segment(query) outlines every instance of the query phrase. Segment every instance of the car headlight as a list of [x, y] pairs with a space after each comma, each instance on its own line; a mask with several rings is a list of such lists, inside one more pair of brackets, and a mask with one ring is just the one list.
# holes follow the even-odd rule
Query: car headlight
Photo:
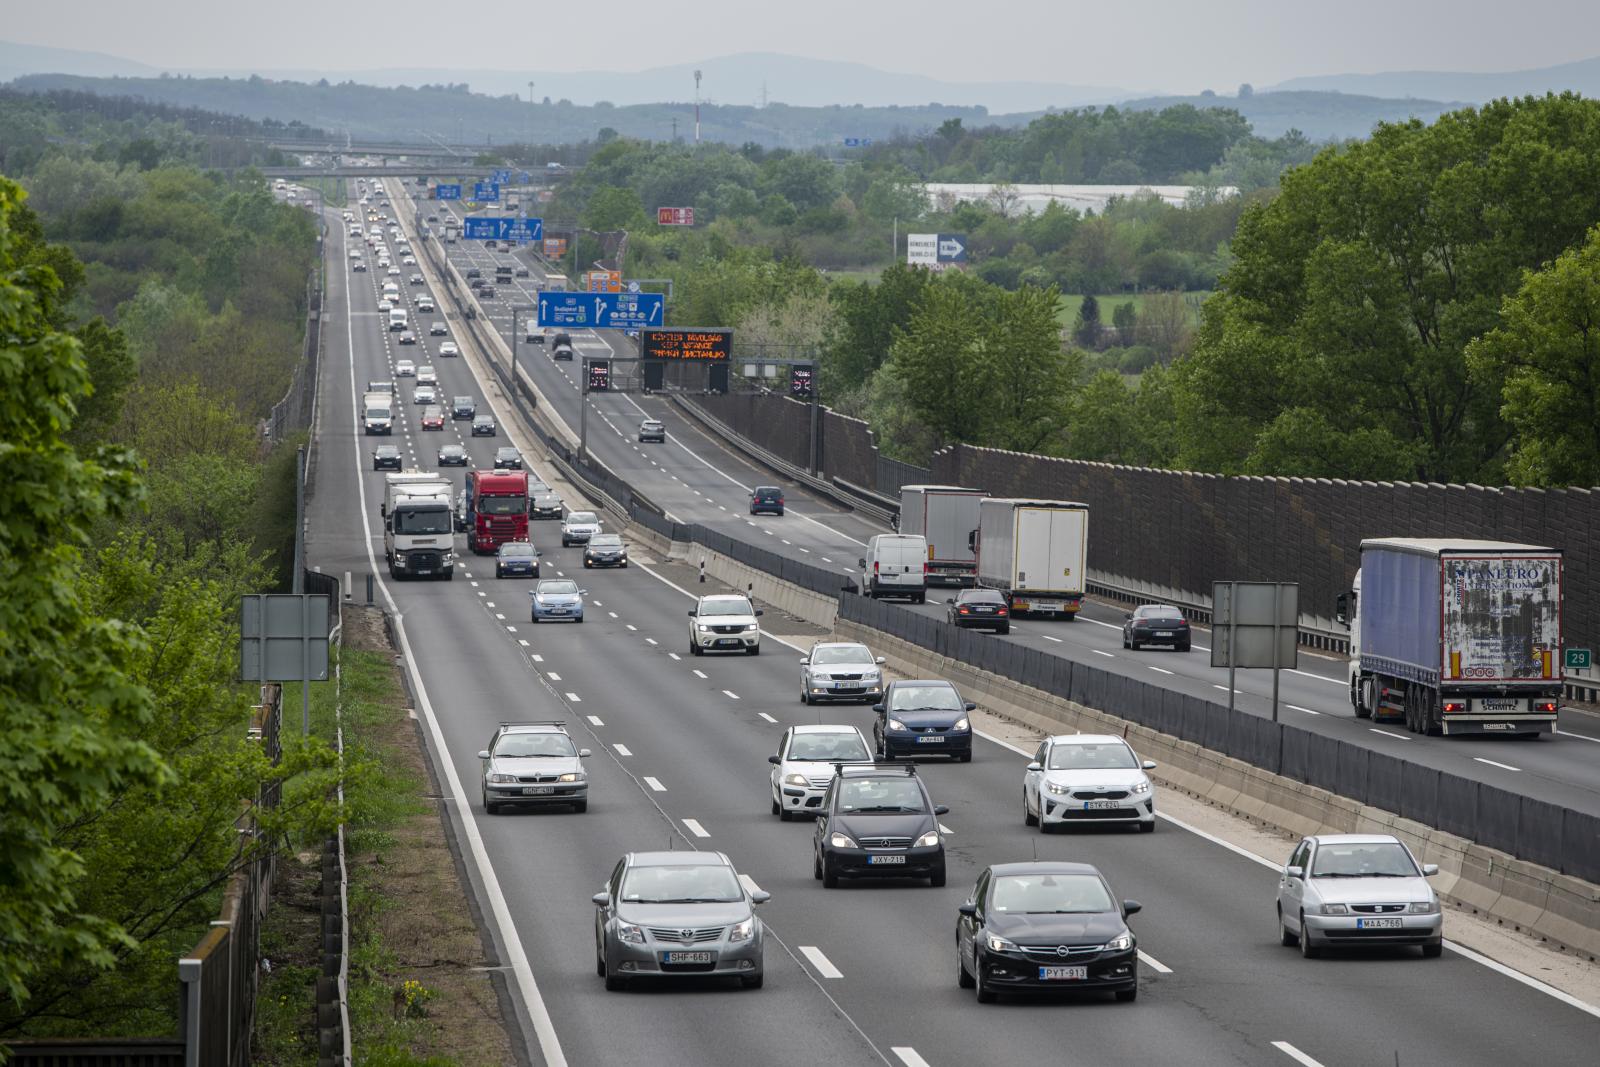
[[868, 682], [874, 682], [879, 680], [880, 675], [878, 670], [876, 668], [863, 671], [862, 676], [862, 680]]
[[1132, 947], [1133, 943], [1133, 938], [1131, 933], [1125, 933], [1117, 937], [1106, 943], [1105, 948], [1106, 951], [1118, 952], [1125, 951]]
[[808, 783], [807, 779], [802, 775], [798, 773], [793, 773], [784, 777], [783, 782], [786, 785], [802, 787], [806, 787]]
[[696, 629], [700, 632], [710, 632], [711, 628], [709, 625], [701, 623], [696, 623]]
[[754, 933], [754, 918], [752, 917], [733, 926], [729, 931], [728, 940], [732, 942], [741, 942], [750, 940]]
[[995, 952], [1015, 952], [1019, 951], [1014, 943], [993, 933], [988, 933], [985, 938], [986, 944], [989, 950]]
[[586, 780], [586, 772], [569, 772], [560, 775], [557, 780], [560, 783], [569, 783], [580, 782]]
[[899, 721], [890, 719], [887, 724], [889, 729], [892, 731], [905, 731], [906, 729], [905, 725]]
[[1439, 910], [1439, 906], [1436, 900], [1411, 902], [1407, 908], [1409, 914], [1436, 914]]
[[1147, 780], [1143, 780], [1129, 787], [1129, 792], [1135, 795], [1142, 795], [1151, 792], [1151, 783]]
[[1345, 915], [1349, 914], [1349, 910], [1346, 904], [1330, 903], [1322, 905], [1321, 912], [1325, 915]]
[[840, 832], [834, 832], [830, 834], [829, 842], [830, 846], [837, 848], [854, 848], [859, 847], [855, 841], [848, 835]]
[[618, 938], [622, 941], [637, 944], [645, 944], [644, 932], [638, 926], [619, 922], [616, 927]]
[[938, 845], [940, 842], [940, 837], [937, 830], [926, 832], [915, 840], [914, 847], [929, 847]]
[[744, 630], [747, 632], [758, 630], [759, 624], [755, 623], [751, 623], [744, 626]]
[[1048, 792], [1054, 795], [1067, 795], [1071, 790], [1070, 786], [1052, 782], [1047, 782], [1046, 787]]
[[504, 773], [490, 773], [487, 778], [488, 782], [496, 784], [507, 784], [516, 782], [516, 776]]
[[950, 728], [954, 731], [967, 731], [970, 725], [968, 718], [962, 717]]

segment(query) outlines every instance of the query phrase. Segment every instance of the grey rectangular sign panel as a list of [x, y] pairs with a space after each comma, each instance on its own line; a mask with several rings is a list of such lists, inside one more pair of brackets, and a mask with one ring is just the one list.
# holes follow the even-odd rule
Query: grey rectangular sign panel
[[241, 678], [248, 681], [282, 682], [303, 680], [323, 681], [328, 679], [329, 597], [325, 594], [252, 594], [241, 597], [241, 644], [240, 648]]
[[[1298, 585], [1293, 583], [1247, 582], [1215, 582], [1213, 596], [1211, 665], [1215, 667], [1260, 668], [1296, 668], [1298, 653]], [[1277, 645], [1277, 658], [1274, 662], [1274, 641]]]

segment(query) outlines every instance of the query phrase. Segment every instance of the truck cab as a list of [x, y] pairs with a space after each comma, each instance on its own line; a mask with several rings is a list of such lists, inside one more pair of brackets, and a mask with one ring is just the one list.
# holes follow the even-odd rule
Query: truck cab
[[453, 579], [454, 567], [453, 523], [450, 481], [433, 472], [413, 470], [387, 475], [385, 483], [385, 499], [379, 510], [383, 519], [385, 556], [392, 577], [399, 579], [414, 577]]
[[528, 540], [528, 473], [524, 470], [476, 470], [467, 472], [465, 486], [465, 522], [469, 548], [476, 554], [494, 553], [500, 545], [508, 542]]

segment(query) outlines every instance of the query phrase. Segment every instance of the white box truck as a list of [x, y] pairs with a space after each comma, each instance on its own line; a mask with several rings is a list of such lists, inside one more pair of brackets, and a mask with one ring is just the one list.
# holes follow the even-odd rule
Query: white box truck
[[975, 556], [973, 532], [978, 528], [980, 502], [986, 494], [980, 490], [952, 486], [930, 485], [902, 485], [898, 533], [924, 537], [927, 548], [927, 584], [972, 585], [975, 580]]
[[1030, 614], [1073, 619], [1080, 609], [1085, 587], [1088, 509], [1084, 503], [1012, 498], [983, 498], [979, 507], [979, 525], [974, 539], [977, 584], [1000, 591], [1006, 597], [1013, 617]]
[[385, 497], [380, 509], [384, 525], [385, 559], [394, 578], [420, 577], [453, 579], [454, 542], [453, 486], [449, 480], [434, 472], [412, 470], [386, 475]]
[[365, 435], [392, 435], [395, 397], [392, 392], [370, 391], [363, 395], [362, 410], [362, 421]]
[[1353, 591], [1338, 598], [1337, 617], [1351, 627], [1350, 697], [1357, 717], [1401, 722], [1412, 732], [1439, 735], [1548, 733], [1554, 731], [1563, 687], [1562, 609], [1562, 551], [1546, 547], [1464, 539], [1379, 538], [1363, 540]]

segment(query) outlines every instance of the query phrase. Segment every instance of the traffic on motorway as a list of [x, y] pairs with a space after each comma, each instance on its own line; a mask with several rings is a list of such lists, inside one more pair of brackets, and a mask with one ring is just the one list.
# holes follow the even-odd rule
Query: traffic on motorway
[[[1263, 1063], [1432, 1062], [1502, 1058], [1585, 1063], [1597, 1018], [1459, 953], [1442, 954], [1445, 926], [1427, 866], [1395, 838], [1313, 838], [1287, 844], [1270, 870], [1195, 833], [1162, 833], [1152, 765], [1118, 735], [1051, 735], [1020, 745], [984, 736], [974, 707], [951, 678], [894, 676], [876, 649], [808, 632], [739, 593], [695, 587], [692, 571], [658, 559], [554, 482], [451, 317], [418, 310], [442, 285], [426, 260], [381, 310], [388, 266], [357, 271], [349, 258], [347, 362], [328, 360], [331, 402], [319, 428], [322, 448], [345, 435], [359, 460], [343, 473], [325, 472], [314, 519], [324, 525], [330, 563], [380, 571], [429, 738], [516, 1000], [544, 1062], [748, 1062], [777, 1054], [911, 1065], [1022, 1058]], [[822, 506], [775, 486], [787, 515], [749, 515], [764, 477], [747, 471], [736, 495], [696, 458], [722, 452], [647, 447], [643, 412], [621, 421], [606, 448], [663, 481], [697, 468], [704, 513], [843, 568], [898, 558], [868, 527], [855, 547], [803, 517]], [[1067, 628], [1035, 616], [1108, 614], [1068, 590], [1048, 590], [1017, 612], [1017, 597], [977, 598], [922, 583], [926, 608], [951, 624], [1012, 629], [1011, 639]], [[1183, 614], [1154, 606], [1110, 616], [1107, 649], [1174, 664], [1193, 638]], [[407, 256], [406, 227], [376, 182], [341, 232], [371, 265]], [[361, 383], [407, 382], [399, 364], [431, 368], [436, 401], [471, 401], [472, 415], [423, 430], [424, 404]], [[1314, 976], [1291, 948], [1339, 960]], [[761, 989], [759, 1009], [726, 1000], [734, 988]], [[440, 338], [469, 349], [466, 360], [443, 356]], [[1509, 1010], [1522, 1022], [1514, 1035], [1492, 1021]], [[669, 443], [682, 420], [660, 417]], [[1068, 1010], [1104, 1000], [1105, 1013]]]

